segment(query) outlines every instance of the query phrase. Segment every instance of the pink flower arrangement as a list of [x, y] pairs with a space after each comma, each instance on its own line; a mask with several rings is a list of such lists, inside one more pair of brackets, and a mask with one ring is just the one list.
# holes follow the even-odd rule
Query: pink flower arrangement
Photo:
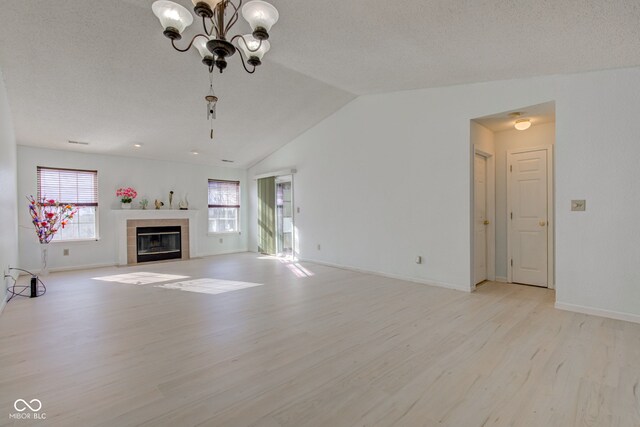
[[61, 204], [52, 199], [47, 199], [43, 197], [37, 201], [32, 195], [26, 198], [29, 202], [29, 212], [32, 218], [32, 222], [35, 227], [36, 233], [40, 243], [49, 243], [60, 228], [64, 228], [77, 212], [73, 205], [67, 204]]
[[121, 198], [121, 202], [124, 203], [131, 203], [133, 199], [137, 197], [137, 193], [136, 190], [130, 187], [125, 187], [127, 188], [120, 188], [116, 191], [116, 195]]

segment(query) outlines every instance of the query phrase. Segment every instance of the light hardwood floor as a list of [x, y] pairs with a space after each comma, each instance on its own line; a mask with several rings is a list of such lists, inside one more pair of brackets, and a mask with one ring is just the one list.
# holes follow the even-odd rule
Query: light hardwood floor
[[[49, 291], [43, 298], [12, 300], [0, 318], [0, 425], [95, 426], [263, 426], [268, 427], [339, 426], [640, 426], [640, 325], [554, 310], [552, 290], [487, 282], [471, 294], [306, 263], [299, 267], [249, 253], [154, 265], [57, 273], [45, 278]], [[260, 283], [259, 286], [213, 295], [92, 279], [131, 272], [149, 272]], [[41, 399], [47, 421], [13, 421], [8, 418], [16, 399]]]

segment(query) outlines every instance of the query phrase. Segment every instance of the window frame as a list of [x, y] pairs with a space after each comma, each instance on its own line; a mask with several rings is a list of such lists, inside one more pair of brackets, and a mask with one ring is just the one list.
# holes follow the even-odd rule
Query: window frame
[[[59, 202], [72, 204], [75, 207], [92, 207], [95, 209], [94, 218], [95, 237], [89, 238], [68, 239], [56, 238], [56, 235], [49, 243], [62, 244], [67, 244], [87, 242], [96, 242], [100, 240], [99, 225], [99, 197], [98, 174], [98, 170], [94, 170], [73, 168], [67, 168], [44, 166], [37, 166], [37, 176], [36, 181], [38, 199], [42, 198], [41, 185], [42, 179], [41, 181], [40, 170], [72, 172], [91, 173], [94, 177], [94, 192], [96, 203], [77, 203], [60, 200], [56, 200]], [[47, 197], [46, 193], [44, 196]]]
[[[233, 180], [215, 179], [209, 178], [207, 184], [207, 234], [211, 236], [220, 235], [230, 235], [241, 234], [241, 207], [242, 203], [241, 196], [241, 180]], [[233, 231], [210, 231], [209, 225], [212, 218], [210, 216], [210, 208], [233, 208], [237, 209], [237, 229]], [[209, 192], [212, 182], [217, 182], [229, 184], [230, 183], [237, 185], [238, 201], [238, 205], [214, 205], [209, 203]]]

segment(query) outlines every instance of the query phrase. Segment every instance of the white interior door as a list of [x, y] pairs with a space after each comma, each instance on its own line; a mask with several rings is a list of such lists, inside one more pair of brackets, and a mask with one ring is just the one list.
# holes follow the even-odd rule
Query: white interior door
[[488, 223], [487, 216], [487, 159], [480, 155], [476, 154], [474, 162], [474, 243], [474, 273], [475, 285], [487, 279], [487, 227]]
[[510, 216], [510, 237], [512, 282], [548, 287], [548, 196], [547, 149], [510, 154], [509, 174], [510, 178], [509, 204], [511, 209]]

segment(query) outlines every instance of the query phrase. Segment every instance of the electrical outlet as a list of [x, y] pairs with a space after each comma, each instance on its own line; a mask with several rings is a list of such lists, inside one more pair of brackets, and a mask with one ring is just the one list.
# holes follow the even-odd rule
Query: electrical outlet
[[219, 243], [223, 244], [221, 243], [223, 243], [223, 238], [219, 238]]
[[321, 250], [321, 246], [319, 243], [317, 246], [317, 250]]
[[574, 211], [585, 211], [586, 209], [586, 200], [572, 200], [571, 203], [571, 210]]
[[68, 248], [64, 248], [63, 251], [63, 256], [69, 256], [70, 254], [70, 250]]

